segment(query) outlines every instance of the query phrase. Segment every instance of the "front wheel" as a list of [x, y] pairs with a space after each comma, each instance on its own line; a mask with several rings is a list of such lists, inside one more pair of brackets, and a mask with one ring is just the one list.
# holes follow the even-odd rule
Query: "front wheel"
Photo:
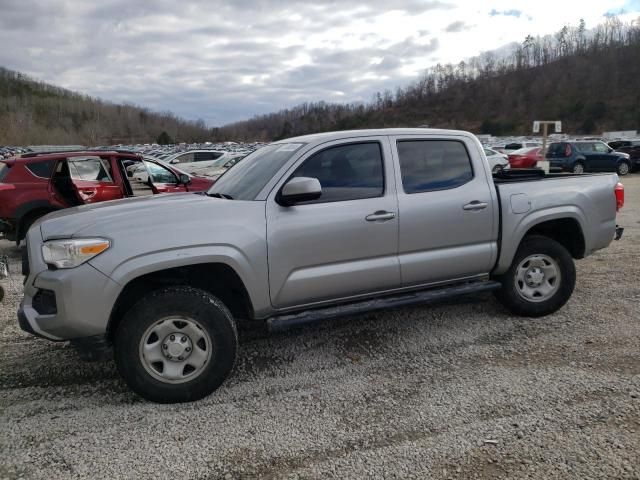
[[577, 174], [583, 174], [585, 170], [584, 171], [584, 166], [582, 163], [578, 162], [576, 162], [573, 167], [572, 172], [572, 173]]
[[530, 317], [538, 317], [547, 315], [556, 311], [566, 303], [574, 290], [576, 277], [574, 262], [570, 254], [564, 246], [554, 240], [547, 237], [532, 235], [524, 239], [517, 251], [509, 270], [495, 279], [502, 283], [502, 288], [496, 292], [496, 298], [506, 307], [515, 314]]
[[174, 403], [198, 400], [208, 395], [220, 386], [232, 370], [236, 356], [238, 341], [235, 323], [228, 309], [215, 297], [203, 290], [185, 286], [163, 288], [147, 294], [125, 314], [116, 332], [114, 345], [116, 365], [121, 375], [132, 390], [148, 400], [161, 403]]

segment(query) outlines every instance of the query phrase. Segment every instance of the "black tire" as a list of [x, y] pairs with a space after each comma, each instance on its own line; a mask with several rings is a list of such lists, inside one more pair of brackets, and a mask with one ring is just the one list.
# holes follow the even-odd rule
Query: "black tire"
[[[218, 388], [228, 376], [233, 368], [237, 354], [238, 338], [235, 323], [231, 314], [221, 301], [206, 291], [186, 286], [172, 286], [151, 292], [145, 296], [126, 312], [116, 332], [114, 342], [114, 351], [117, 368], [127, 384], [136, 393], [148, 400], [160, 403], [173, 403], [195, 401], [208, 395]], [[146, 332], [156, 324], [160, 324], [162, 319], [174, 316], [192, 318], [208, 336], [212, 343], [210, 356], [195, 378], [181, 383], [171, 383], [158, 379], [148, 371], [141, 357], [141, 343]]]
[[0, 285], [0, 304], [3, 300], [5, 295], [5, 292], [3, 286]]
[[[542, 236], [532, 235], [524, 238], [515, 255], [509, 270], [495, 279], [502, 283], [502, 288], [496, 291], [495, 295], [499, 302], [512, 312], [520, 316], [539, 317], [551, 314], [561, 308], [570, 298], [574, 290], [576, 277], [575, 266], [571, 255], [564, 246], [552, 239]], [[544, 255], [555, 261], [560, 272], [557, 288], [550, 298], [543, 301], [534, 301], [528, 300], [518, 291], [520, 290], [516, 276], [519, 264], [532, 255]]]
[[572, 173], [577, 174], [581, 174], [585, 172], [585, 168], [583, 163], [581, 162], [576, 162], [572, 168]]
[[632, 168], [630, 164], [626, 161], [622, 161], [617, 165], [616, 170], [617, 174], [620, 176], [624, 176], [631, 172]]

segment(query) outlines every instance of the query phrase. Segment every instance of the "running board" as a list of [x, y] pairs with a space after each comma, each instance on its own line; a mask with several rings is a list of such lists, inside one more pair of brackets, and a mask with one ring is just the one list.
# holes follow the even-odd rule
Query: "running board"
[[412, 305], [429, 303], [458, 296], [501, 289], [501, 283], [494, 281], [482, 281], [420, 291], [414, 291], [396, 295], [364, 300], [359, 302], [302, 311], [294, 314], [287, 314], [273, 317], [267, 320], [268, 329], [272, 332], [282, 331], [305, 324], [333, 318], [352, 315], [371, 311]]

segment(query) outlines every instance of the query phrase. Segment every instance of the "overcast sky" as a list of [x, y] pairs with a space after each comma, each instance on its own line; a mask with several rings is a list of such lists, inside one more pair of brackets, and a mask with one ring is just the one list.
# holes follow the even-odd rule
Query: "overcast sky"
[[410, 83], [428, 66], [461, 60], [515, 41], [521, 42], [527, 34], [540, 35], [555, 32], [566, 23], [575, 24], [583, 17], [590, 28], [603, 20], [606, 13], [624, 13], [627, 19], [640, 16], [640, 0], [474, 0], [381, 0], [355, 1], [231, 0], [224, 2], [213, 0], [99, 0], [0, 0], [0, 64], [57, 85], [116, 102], [126, 101], [158, 110], [168, 110], [190, 119], [203, 118], [211, 127], [310, 101], [369, 101], [375, 91]]

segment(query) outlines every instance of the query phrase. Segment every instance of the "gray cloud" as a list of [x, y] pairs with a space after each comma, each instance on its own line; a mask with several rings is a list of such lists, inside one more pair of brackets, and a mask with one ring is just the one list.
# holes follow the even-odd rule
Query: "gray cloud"
[[[350, 30], [355, 23], [375, 24], [381, 13], [397, 11], [412, 15], [453, 8], [449, 2], [424, 0], [360, 0], [347, 3], [336, 0], [317, 0], [312, 3], [300, 0], [238, 0], [223, 2], [205, 0], [137, 2], [123, 0], [79, 1], [0, 0], [0, 65], [27, 73], [44, 81], [116, 102], [129, 102], [195, 119], [202, 118], [210, 125], [218, 125], [283, 108], [305, 101], [368, 101], [376, 90], [395, 87], [405, 82], [403, 67], [428, 58], [439, 48], [439, 40], [426, 29], [402, 32], [405, 38], [394, 43], [374, 29], [364, 33]], [[309, 46], [309, 40], [328, 31], [337, 32], [323, 47]]]
[[474, 26], [466, 24], [464, 21], [455, 21], [448, 25], [445, 29], [446, 32], [453, 33], [462, 32], [460, 31], [468, 30]]

